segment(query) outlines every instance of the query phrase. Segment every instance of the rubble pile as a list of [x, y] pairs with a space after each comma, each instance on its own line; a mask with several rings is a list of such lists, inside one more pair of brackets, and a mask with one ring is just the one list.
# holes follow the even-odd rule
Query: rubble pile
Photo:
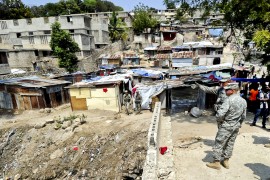
[[[108, 179], [122, 178], [123, 179], [140, 179], [143, 170], [142, 168], [145, 160], [147, 147], [146, 144], [147, 131], [131, 131], [122, 129], [117, 131], [112, 130], [106, 134], [99, 134], [88, 131], [83, 131], [79, 128], [87, 125], [86, 116], [80, 116], [56, 118], [48, 120], [42, 124], [31, 126], [20, 126], [13, 129], [1, 129], [0, 134], [0, 178], [21, 179], [53, 179], [57, 178], [62, 179], [89, 179], [93, 178]], [[55, 128], [57, 123], [61, 128]], [[74, 125], [78, 127], [73, 129]]]

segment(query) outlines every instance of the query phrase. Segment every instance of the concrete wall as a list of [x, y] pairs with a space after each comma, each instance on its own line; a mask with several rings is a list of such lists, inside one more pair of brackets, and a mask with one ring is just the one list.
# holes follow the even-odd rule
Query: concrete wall
[[9, 52], [9, 56], [8, 61], [10, 68], [16, 68], [31, 71], [29, 70], [34, 70], [34, 67], [32, 62], [34, 62], [36, 61], [36, 57], [34, 51], [32, 50], [26, 51], [28, 50], [21, 51], [23, 50], [17, 50], [15, 51], [11, 51]]
[[9, 64], [0, 64], [0, 75], [7, 74], [11, 73], [10, 72], [10, 69]]

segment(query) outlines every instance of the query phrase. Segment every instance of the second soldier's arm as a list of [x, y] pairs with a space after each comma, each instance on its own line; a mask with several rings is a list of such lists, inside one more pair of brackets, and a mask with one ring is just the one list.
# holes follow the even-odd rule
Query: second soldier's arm
[[218, 91], [219, 90], [212, 87], [209, 87], [202, 85], [198, 83], [195, 84], [203, 91], [207, 93], [216, 94], [217, 96]]

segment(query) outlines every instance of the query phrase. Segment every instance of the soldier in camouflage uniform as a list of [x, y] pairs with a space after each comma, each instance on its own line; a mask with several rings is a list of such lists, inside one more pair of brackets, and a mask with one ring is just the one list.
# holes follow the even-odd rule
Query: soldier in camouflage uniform
[[212, 88], [214, 87], [209, 87], [196, 83], [199, 88], [203, 91], [207, 93], [214, 94], [218, 96], [215, 104], [214, 105], [214, 109], [216, 113], [217, 111], [220, 107], [224, 101], [227, 97], [225, 92], [224, 87], [225, 86], [228, 84], [229, 80], [230, 79], [222, 79], [218, 82], [220, 83], [220, 87], [218, 89]]
[[[233, 147], [240, 128], [242, 123], [246, 117], [246, 112], [247, 104], [245, 100], [237, 93], [239, 87], [237, 83], [230, 83], [224, 87], [227, 96], [228, 96], [218, 110], [216, 115], [217, 121], [221, 124], [216, 135], [215, 142], [214, 147], [213, 145], [214, 162], [206, 164], [209, 168], [220, 169], [220, 160], [223, 167], [229, 169], [229, 159], [232, 155]], [[221, 157], [225, 157], [223, 161], [221, 161]]]
[[129, 115], [130, 114], [129, 109], [129, 108], [131, 101], [131, 95], [127, 92], [129, 91], [125, 90], [125, 94], [123, 96], [123, 100], [125, 107], [126, 114]]

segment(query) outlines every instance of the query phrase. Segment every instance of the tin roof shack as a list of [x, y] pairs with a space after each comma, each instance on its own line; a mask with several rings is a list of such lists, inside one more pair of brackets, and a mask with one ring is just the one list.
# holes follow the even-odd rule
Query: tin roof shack
[[78, 110], [87, 110], [94, 109], [109, 110], [113, 111], [120, 112], [121, 110], [123, 91], [127, 89], [131, 91], [131, 81], [132, 75], [128, 74], [120, 74], [122, 75], [116, 74], [118, 75], [99, 77], [78, 83], [72, 85], [68, 87], [70, 93], [71, 105], [73, 111]]
[[155, 46], [152, 46], [144, 48], [144, 56], [148, 58], [149, 59], [153, 59], [154, 57], [157, 53], [158, 48]]
[[171, 65], [171, 54], [157, 54], [154, 59], [155, 59], [154, 63], [154, 67], [169, 68]]
[[130, 53], [126, 54], [128, 53], [123, 53], [123, 65], [140, 65], [140, 57], [135, 53]]
[[99, 65], [113, 65], [117, 67], [121, 66], [122, 64], [121, 60], [121, 56], [119, 55], [105, 55], [101, 57], [100, 60]]
[[171, 64], [172, 68], [178, 68], [188, 66], [192, 66], [194, 64], [193, 61], [193, 52], [191, 51], [182, 51], [180, 52], [176, 52], [172, 53], [172, 60]]
[[67, 81], [40, 78], [36, 76], [31, 77], [15, 78], [0, 81], [0, 109], [10, 109], [27, 110], [47, 108], [56, 107], [62, 104], [69, 102], [69, 98], [68, 91], [64, 87], [71, 83]]
[[177, 69], [168, 70], [167, 72], [169, 76], [170, 79], [174, 79], [179, 78], [183, 76], [192, 75], [204, 74], [210, 72], [220, 71], [227, 72], [231, 72], [232, 66], [232, 64], [230, 63], [226, 63], [222, 64], [209, 66], [194, 66], [184, 67]]
[[186, 50], [193, 51], [193, 57], [194, 59], [198, 59], [196, 64], [194, 60], [194, 65], [214, 65], [219, 64], [222, 62], [223, 54], [223, 46], [221, 46], [213, 45], [211, 42], [207, 41], [203, 41], [199, 42], [191, 42], [183, 43], [183, 45], [174, 47], [172, 48], [173, 52], [188, 51]]
[[188, 85], [183, 84], [180, 86], [176, 86], [171, 88], [171, 112], [174, 113], [181, 112], [189, 110], [193, 107], [197, 106], [198, 90], [199, 89], [193, 89]]

